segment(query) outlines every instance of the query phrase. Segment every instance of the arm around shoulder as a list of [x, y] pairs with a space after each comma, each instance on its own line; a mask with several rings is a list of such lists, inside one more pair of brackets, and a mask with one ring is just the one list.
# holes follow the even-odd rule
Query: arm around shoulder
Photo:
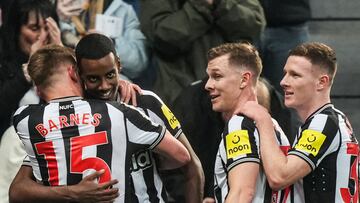
[[86, 202], [113, 201], [118, 195], [118, 188], [109, 188], [118, 182], [116, 180], [112, 180], [106, 183], [98, 184], [93, 181], [101, 175], [102, 175], [103, 171], [98, 171], [90, 175], [85, 177], [79, 184], [70, 186], [46, 186], [36, 183], [33, 179], [32, 168], [28, 166], [21, 166], [21, 167], [11, 185], [9, 191], [9, 202], [13, 203], [30, 202], [67, 202], [69, 201]]
[[172, 136], [168, 130], [167, 129], [163, 138], [159, 144], [154, 148], [154, 152], [158, 153], [163, 156], [170, 159], [175, 163], [177, 167], [180, 167], [188, 163], [191, 159], [188, 151], [177, 139]]
[[181, 168], [185, 176], [185, 184], [186, 192], [185, 194], [186, 202], [191, 203], [196, 203], [201, 202], [204, 194], [204, 186], [205, 178], [203, 170], [201, 163], [199, 159], [192, 148], [185, 135], [183, 133], [179, 136], [178, 140], [186, 147], [189, 152], [191, 158], [190, 162], [185, 165]]

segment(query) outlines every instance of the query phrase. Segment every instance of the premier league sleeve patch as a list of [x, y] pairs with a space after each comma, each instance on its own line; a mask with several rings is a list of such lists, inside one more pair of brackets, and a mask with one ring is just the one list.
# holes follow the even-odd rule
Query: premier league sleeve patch
[[246, 130], [238, 130], [230, 133], [225, 137], [226, 145], [226, 149], [227, 159], [228, 159], [251, 153], [252, 152], [250, 143], [248, 131]]
[[295, 149], [306, 152], [306, 153], [311, 154], [315, 157], [318, 153], [326, 138], [326, 136], [320, 132], [313, 130], [307, 129], [302, 132], [302, 135], [300, 139], [296, 145], [295, 144]]

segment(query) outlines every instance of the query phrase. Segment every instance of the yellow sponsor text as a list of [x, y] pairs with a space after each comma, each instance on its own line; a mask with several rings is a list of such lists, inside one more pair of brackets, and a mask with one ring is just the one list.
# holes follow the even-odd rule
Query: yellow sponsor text
[[248, 131], [246, 130], [238, 130], [230, 133], [225, 137], [226, 145], [226, 149], [227, 157], [228, 159], [236, 157], [240, 155], [247, 154], [251, 153], [252, 152], [250, 143], [249, 138]]
[[324, 142], [326, 138], [326, 136], [320, 132], [318, 131], [308, 129], [303, 131], [300, 139], [298, 143], [296, 144], [295, 149], [299, 150], [304, 151], [315, 156], [318, 154], [320, 149]]
[[180, 126], [180, 124], [176, 117], [174, 115], [168, 107], [164, 104], [163, 104], [161, 108], [163, 113], [167, 119], [169, 124], [170, 124], [171, 128], [174, 129], [179, 126]]

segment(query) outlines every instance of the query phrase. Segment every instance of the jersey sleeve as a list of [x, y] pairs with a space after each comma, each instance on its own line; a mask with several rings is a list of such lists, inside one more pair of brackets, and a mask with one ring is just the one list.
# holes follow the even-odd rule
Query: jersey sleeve
[[155, 148], [159, 144], [163, 138], [165, 134], [166, 128], [159, 124], [155, 123], [147, 116], [142, 112], [131, 106], [125, 105], [125, 109], [124, 112], [126, 119], [127, 132], [129, 133], [128, 137], [130, 142], [146, 146], [151, 149]]
[[178, 138], [182, 132], [182, 129], [179, 121], [165, 103], [154, 93], [150, 91], [144, 91], [144, 94], [139, 97], [141, 97], [140, 106], [146, 110], [150, 119], [157, 123], [162, 124], [163, 124], [170, 133], [176, 138]]
[[224, 155], [227, 171], [229, 171], [234, 167], [239, 164], [247, 162], [253, 162], [260, 163], [259, 150], [259, 140], [258, 133], [256, 129], [253, 121], [247, 118], [240, 116], [233, 116], [229, 121], [225, 127], [222, 139], [223, 146], [218, 149], [224, 150], [220, 154]]
[[298, 156], [307, 162], [313, 170], [320, 164], [324, 157], [338, 150], [341, 141], [339, 135], [339, 129], [334, 119], [327, 115], [323, 114], [318, 114], [313, 117], [310, 121], [306, 122], [303, 126], [305, 126], [301, 131], [299, 135], [299, 139], [294, 143], [293, 148], [289, 151], [288, 155], [294, 155]]
[[23, 160], [22, 165], [23, 166], [30, 166], [31, 167], [32, 166], [30, 160], [29, 156], [27, 155], [26, 155]]

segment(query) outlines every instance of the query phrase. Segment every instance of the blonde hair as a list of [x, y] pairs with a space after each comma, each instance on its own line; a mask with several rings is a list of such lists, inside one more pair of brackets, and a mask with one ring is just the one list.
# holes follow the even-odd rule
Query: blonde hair
[[45, 86], [49, 85], [51, 78], [56, 72], [59, 65], [64, 64], [70, 64], [76, 67], [76, 62], [73, 50], [57, 45], [47, 45], [34, 53], [30, 58], [28, 65], [28, 72], [31, 78], [36, 86], [41, 86], [45, 87]]

